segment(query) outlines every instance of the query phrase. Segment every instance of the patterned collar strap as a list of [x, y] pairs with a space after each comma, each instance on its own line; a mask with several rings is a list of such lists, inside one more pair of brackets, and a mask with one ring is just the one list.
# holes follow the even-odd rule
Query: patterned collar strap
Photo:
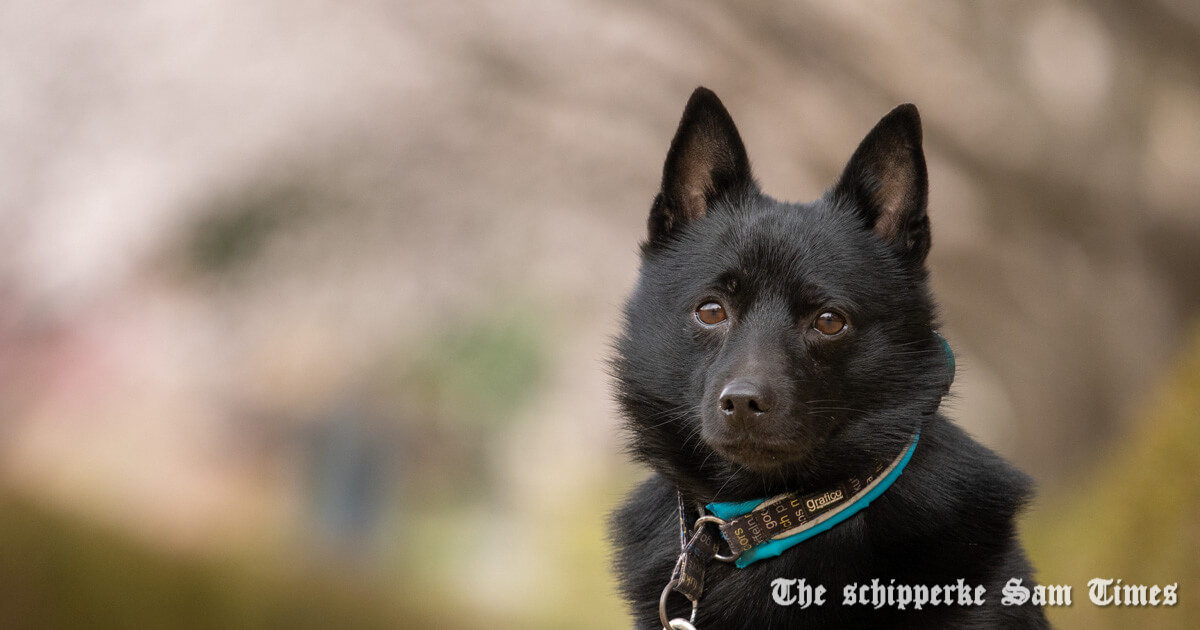
[[851, 478], [826, 491], [809, 494], [785, 493], [768, 499], [742, 502], [709, 503], [706, 508], [720, 520], [720, 533], [730, 547], [730, 558], [736, 558], [736, 567], [743, 568], [758, 560], [777, 556], [787, 549], [833, 527], [864, 508], [893, 484], [910, 460], [919, 439], [919, 428], [907, 449], [887, 465], [880, 462], [869, 475]]

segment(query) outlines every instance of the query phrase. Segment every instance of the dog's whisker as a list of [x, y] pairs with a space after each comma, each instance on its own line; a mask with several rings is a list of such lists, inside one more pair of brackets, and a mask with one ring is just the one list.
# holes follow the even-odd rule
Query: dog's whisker
[[[713, 495], [713, 502], [719, 501], [720, 494], [729, 483], [734, 479], [736, 472], [732, 470], [730, 470], [725, 481]], [[740, 466], [732, 462], [728, 462], [731, 464], [730, 468], [740, 468]]]

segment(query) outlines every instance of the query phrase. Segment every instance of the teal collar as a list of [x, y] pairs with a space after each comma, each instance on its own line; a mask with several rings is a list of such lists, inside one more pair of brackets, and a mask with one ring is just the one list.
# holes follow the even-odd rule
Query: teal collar
[[706, 506], [718, 522], [721, 534], [730, 547], [731, 555], [717, 557], [731, 562], [736, 557], [736, 567], [744, 568], [755, 561], [780, 555], [784, 551], [835, 526], [866, 507], [889, 488], [901, 474], [915, 451], [920, 432], [919, 427], [907, 449], [887, 465], [879, 464], [870, 475], [852, 478], [826, 491], [808, 494], [787, 493], [766, 499], [741, 502], [713, 502]]

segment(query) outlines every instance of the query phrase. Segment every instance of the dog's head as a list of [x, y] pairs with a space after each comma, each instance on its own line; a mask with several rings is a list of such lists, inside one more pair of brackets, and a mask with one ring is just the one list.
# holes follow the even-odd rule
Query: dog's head
[[821, 199], [808, 203], [783, 203], [762, 194], [752, 176], [746, 151], [731, 117], [713, 92], [699, 87], [688, 102], [665, 163], [661, 189], [651, 207], [639, 282], [625, 309], [626, 321], [614, 364], [619, 400], [633, 434], [633, 454], [693, 493], [721, 500], [747, 498], [841, 476], [877, 459], [891, 459], [911, 436], [920, 417], [936, 409], [947, 378], [944, 354], [933, 332], [935, 310], [928, 291], [925, 261], [931, 242], [926, 206], [927, 180], [919, 116], [914, 105], [901, 105], [884, 117], [855, 150], [838, 182]]

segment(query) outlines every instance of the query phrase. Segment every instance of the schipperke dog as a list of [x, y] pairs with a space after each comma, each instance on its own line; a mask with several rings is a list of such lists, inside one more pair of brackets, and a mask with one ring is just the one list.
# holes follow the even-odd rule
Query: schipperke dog
[[760, 192], [735, 123], [713, 91], [698, 87], [687, 104], [665, 161], [662, 184], [650, 210], [638, 284], [629, 298], [612, 368], [634, 458], [654, 472], [611, 517], [618, 581], [639, 629], [894, 628], [1048, 628], [1040, 606], [1002, 604], [1005, 585], [1032, 587], [1031, 567], [1017, 538], [1014, 519], [1031, 495], [1031, 480], [938, 413], [953, 375], [953, 355], [940, 335], [925, 262], [931, 243], [921, 122], [913, 104], [899, 105], [878, 122], [854, 152], [836, 184], [818, 200], [807, 203], [780, 202]]

